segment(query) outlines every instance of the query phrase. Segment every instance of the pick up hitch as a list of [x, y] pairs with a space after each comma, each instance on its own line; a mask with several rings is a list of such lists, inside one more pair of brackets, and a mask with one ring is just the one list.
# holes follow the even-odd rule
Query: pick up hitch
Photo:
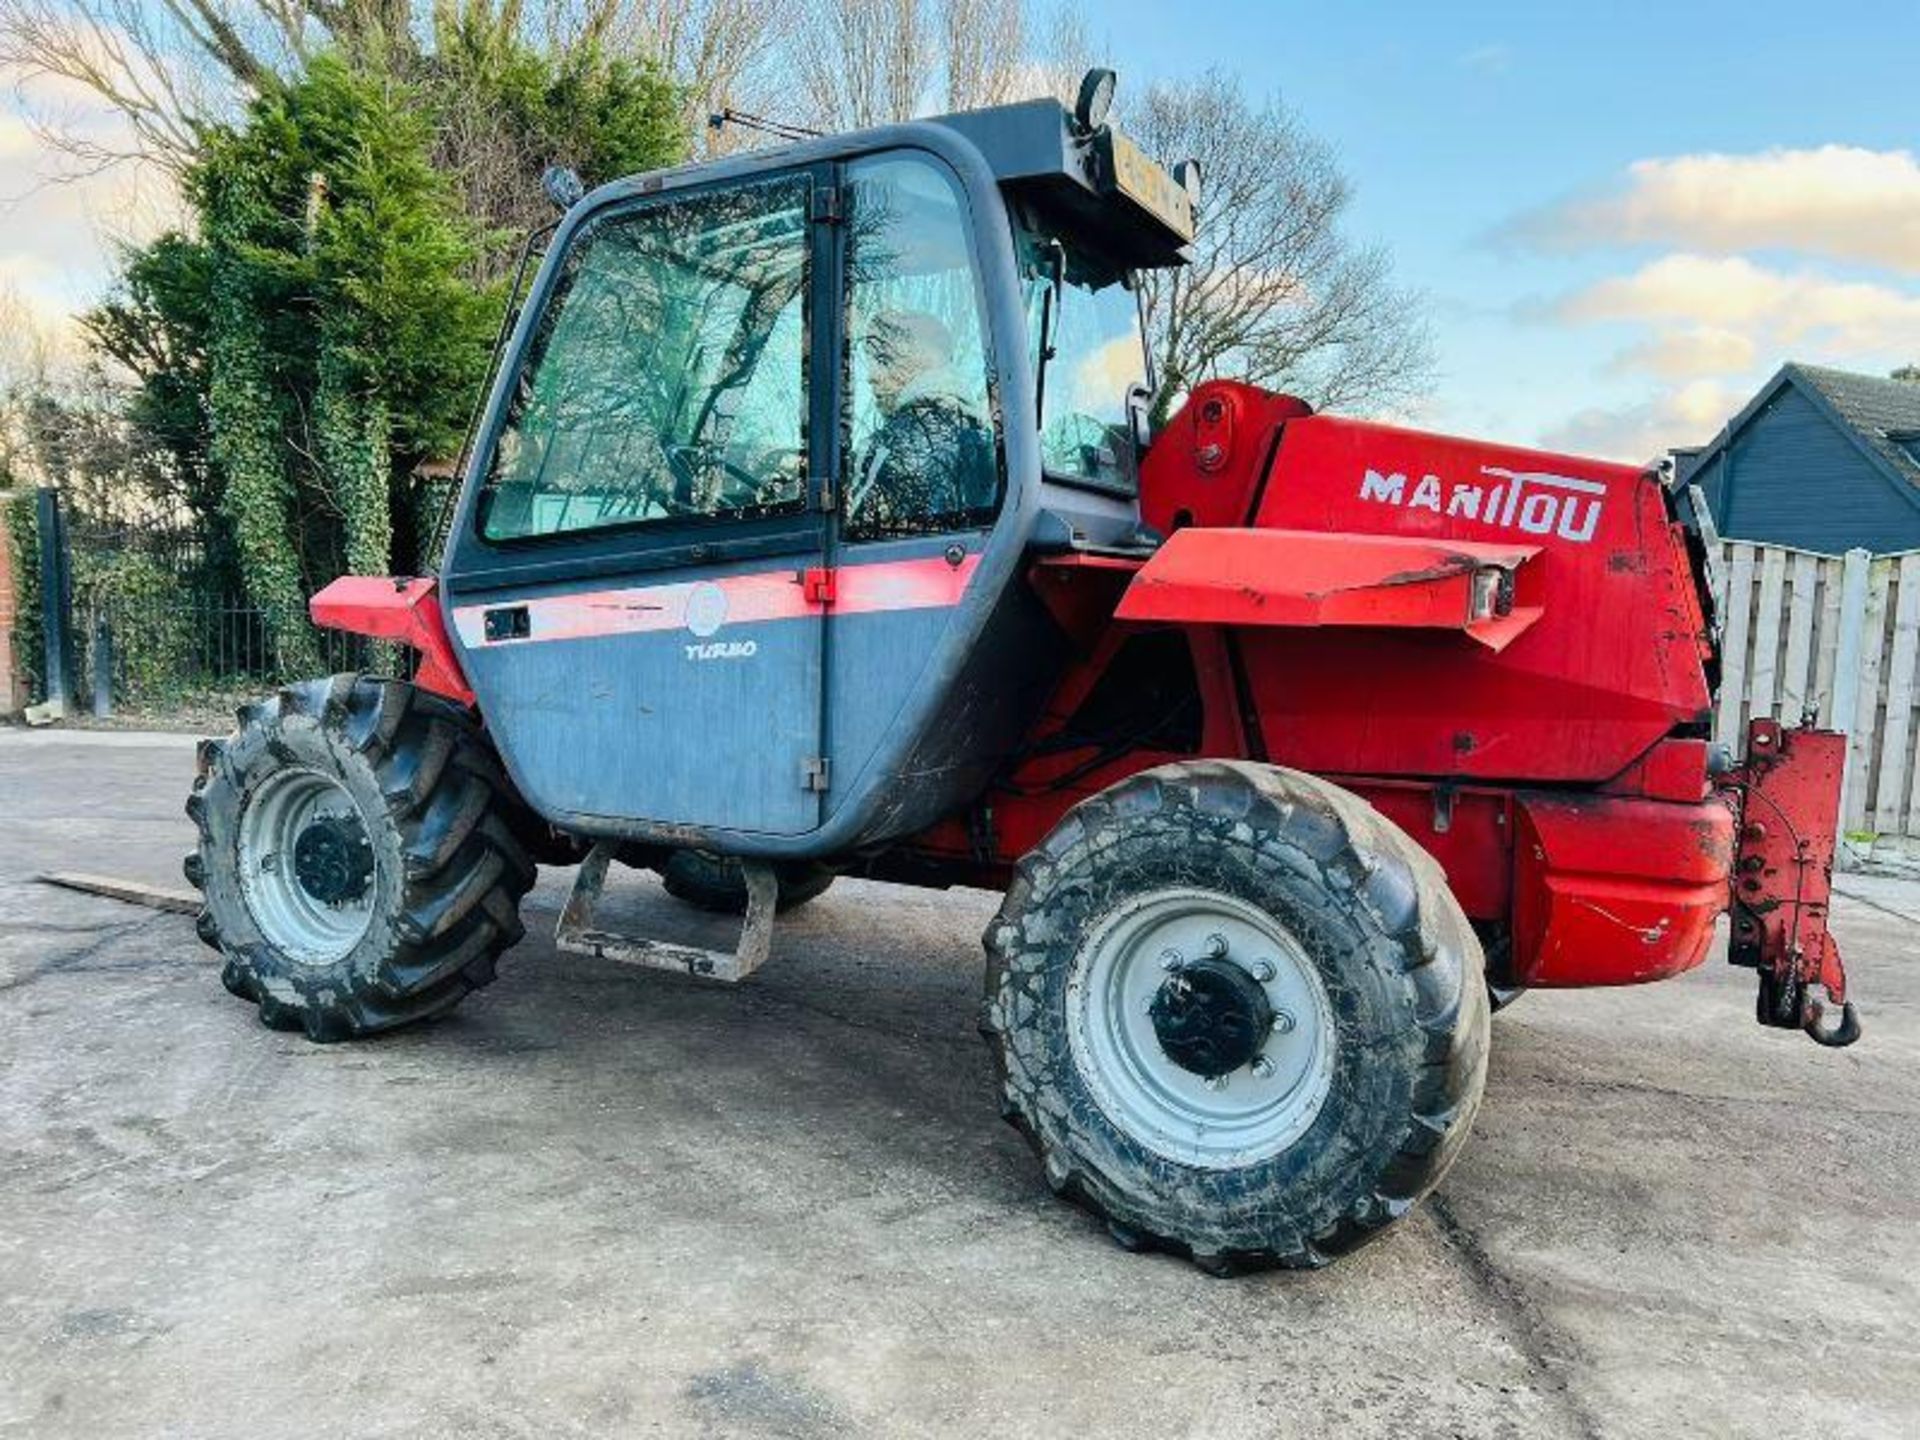
[[[1775, 720], [1762, 718], [1750, 722], [1746, 762], [1721, 782], [1736, 807], [1738, 836], [1730, 899], [1732, 926], [1729, 960], [1758, 970], [1757, 1018], [1763, 1025], [1801, 1029], [1822, 1046], [1845, 1048], [1862, 1033], [1855, 1006], [1846, 997], [1846, 977], [1839, 950], [1828, 929], [1828, 906], [1846, 748], [1845, 735], [1810, 728], [1788, 729]], [[1838, 1024], [1827, 1025], [1828, 1004], [1840, 1007]]]

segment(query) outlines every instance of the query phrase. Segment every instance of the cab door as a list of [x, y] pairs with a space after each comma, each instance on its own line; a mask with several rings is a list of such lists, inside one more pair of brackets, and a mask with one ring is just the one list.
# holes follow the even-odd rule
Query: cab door
[[815, 191], [829, 180], [822, 168], [602, 202], [563, 226], [516, 337], [516, 363], [497, 393], [444, 574], [455, 646], [502, 754], [526, 798], [547, 817], [591, 833], [643, 833], [669, 826], [799, 836], [819, 826], [826, 768], [821, 743], [824, 620], [821, 422], [814, 396], [822, 363], [826, 227], [816, 219]]
[[[873, 772], [902, 776], [901, 793], [886, 806], [894, 829], [911, 827], [956, 802], [974, 782], [983, 757], [1003, 743], [998, 717], [1015, 709], [983, 697], [979, 715], [959, 696], [945, 717], [917, 727], [902, 720], [910, 701], [934, 689], [952, 694], [950, 675], [975, 658], [967, 608], [996, 607], [998, 597], [973, 582], [1005, 497], [1006, 480], [996, 379], [1007, 370], [990, 321], [975, 219], [966, 188], [946, 161], [924, 149], [896, 149], [853, 159], [842, 168], [843, 234], [838, 481], [834, 558], [837, 600], [831, 615], [827, 662], [828, 744], [835, 782], [829, 808], [847, 804]], [[1002, 654], [989, 692], [1020, 662]]]

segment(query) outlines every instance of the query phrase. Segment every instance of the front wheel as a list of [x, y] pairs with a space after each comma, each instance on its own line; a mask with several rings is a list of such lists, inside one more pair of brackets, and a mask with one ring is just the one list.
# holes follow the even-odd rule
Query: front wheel
[[1106, 1217], [1122, 1242], [1177, 1249], [1211, 1270], [1257, 1265], [1315, 1266], [1358, 1246], [1405, 1212], [1445, 1173], [1465, 1137], [1482, 1093], [1489, 1026], [1480, 947], [1435, 862], [1402, 832], [1357, 797], [1309, 776], [1264, 765], [1195, 761], [1135, 775], [1077, 806], [1021, 865], [985, 940], [990, 965], [984, 1026], [1002, 1078], [1003, 1110], [1035, 1146], [1052, 1187]]
[[327, 1041], [364, 1035], [443, 1013], [493, 978], [496, 958], [523, 936], [517, 905], [535, 879], [535, 868], [513, 831], [513, 792], [467, 712], [402, 682], [344, 675], [294, 685], [240, 712], [240, 729], [225, 742], [207, 742], [187, 811], [199, 829], [199, 846], [185, 858], [185, 875], [205, 893], [199, 934], [224, 955], [223, 982], [232, 993], [255, 1003], [264, 1022]]

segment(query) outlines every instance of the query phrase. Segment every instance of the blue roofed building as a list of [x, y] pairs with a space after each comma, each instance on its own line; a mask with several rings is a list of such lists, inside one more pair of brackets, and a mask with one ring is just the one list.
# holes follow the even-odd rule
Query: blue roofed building
[[1920, 549], [1920, 381], [1893, 379], [1788, 362], [1706, 447], [1674, 452], [1679, 477], [1701, 484], [1722, 536], [1833, 553], [1859, 547], [1879, 554]]

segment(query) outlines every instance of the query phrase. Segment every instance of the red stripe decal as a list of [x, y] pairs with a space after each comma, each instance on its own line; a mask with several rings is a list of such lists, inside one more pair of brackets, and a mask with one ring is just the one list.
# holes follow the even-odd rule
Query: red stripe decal
[[960, 601], [978, 565], [978, 555], [968, 554], [957, 566], [940, 557], [847, 566], [835, 570], [834, 601], [830, 606], [807, 600], [800, 567], [709, 580], [617, 589], [525, 600], [529, 633], [520, 639], [487, 640], [484, 615], [511, 602], [460, 606], [451, 614], [462, 643], [469, 647], [600, 637], [623, 634], [686, 629], [704, 637], [735, 625], [833, 613], [874, 613], [954, 606]]

